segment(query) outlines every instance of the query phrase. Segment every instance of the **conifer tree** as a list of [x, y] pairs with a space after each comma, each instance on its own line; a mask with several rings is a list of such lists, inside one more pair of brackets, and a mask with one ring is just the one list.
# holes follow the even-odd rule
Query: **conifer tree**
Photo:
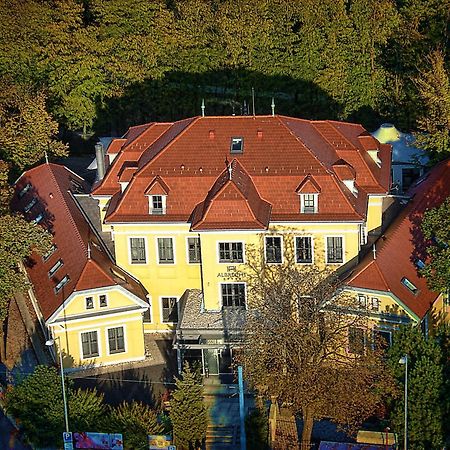
[[188, 450], [191, 448], [198, 448], [206, 435], [207, 423], [207, 410], [203, 400], [203, 388], [200, 377], [196, 373], [191, 370], [188, 363], [185, 363], [181, 377], [176, 379], [176, 386], [171, 403], [170, 415], [173, 426], [174, 440], [177, 447], [183, 450]]

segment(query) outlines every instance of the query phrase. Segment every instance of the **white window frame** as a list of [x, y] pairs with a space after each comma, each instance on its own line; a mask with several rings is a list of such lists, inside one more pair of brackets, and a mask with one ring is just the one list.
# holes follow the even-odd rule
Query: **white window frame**
[[[379, 312], [380, 310], [381, 302], [379, 297], [375, 296], [370, 296], [370, 298], [368, 298], [368, 309], [371, 311], [375, 312]], [[374, 304], [376, 304], [376, 308], [374, 308]]]
[[[168, 325], [173, 325], [178, 324], [180, 319], [179, 302], [179, 297], [174, 295], [163, 295], [159, 297], [160, 315], [160, 323], [163, 324]], [[172, 298], [176, 299], [177, 311], [177, 322], [173, 322], [169, 321], [168, 322], [164, 322], [163, 317], [163, 298]]]
[[[104, 294], [99, 294], [98, 297], [98, 304], [99, 308], [107, 308], [109, 303], [108, 295], [106, 293]], [[101, 297], [104, 296], [106, 301], [106, 305], [102, 306], [101, 303]]]
[[[248, 308], [247, 284], [246, 282], [237, 281], [235, 282], [220, 282], [219, 285], [219, 290], [220, 306], [220, 310], [222, 310], [225, 308], [241, 308], [247, 310]], [[222, 291], [222, 286], [227, 285], [233, 285], [236, 284], [244, 285], [244, 301], [245, 305], [244, 307], [240, 306], [224, 306], [223, 302]]]
[[[95, 309], [94, 298], [94, 297], [90, 295], [91, 296], [86, 296], [85, 299], [85, 309], [89, 311], [89, 310], [93, 310]], [[92, 307], [88, 308], [88, 299], [91, 299], [92, 301]]]
[[[315, 257], [314, 252], [314, 237], [311, 235], [294, 235], [295, 262], [296, 264], [307, 265], [313, 265]], [[311, 240], [311, 262], [301, 262], [297, 261], [297, 238], [310, 238]]]
[[[345, 263], [346, 262], [345, 253], [345, 236], [343, 235], [325, 235], [324, 237], [325, 251], [325, 263], [328, 265], [341, 265]], [[341, 238], [342, 242], [342, 262], [329, 262], [328, 259], [328, 238]]]
[[[303, 214], [317, 214], [318, 212], [318, 200], [319, 194], [317, 193], [302, 193], [304, 194], [300, 194], [300, 212]], [[305, 204], [306, 196], [311, 196], [313, 197], [314, 207], [314, 211], [305, 211]]]
[[[222, 241], [217, 241], [217, 260], [219, 264], [228, 264], [226, 265], [235, 264], [243, 264], [246, 262], [245, 255], [245, 242], [243, 241], [229, 240], [220, 240]], [[241, 244], [242, 246], [242, 262], [234, 261], [221, 261], [220, 256], [220, 244]]]
[[70, 278], [68, 274], [67, 274], [55, 285], [54, 290], [55, 294], [58, 294], [65, 285], [70, 282]]
[[[157, 259], [158, 265], [165, 266], [172, 266], [176, 264], [176, 245], [175, 238], [172, 236], [156, 236], [155, 240], [156, 250]], [[160, 258], [159, 247], [159, 239], [170, 239], [172, 243], [173, 262], [161, 262]]]
[[[201, 241], [200, 236], [187, 236], [186, 239], [186, 263], [190, 265], [201, 264]], [[197, 262], [191, 262], [189, 256], [189, 239], [197, 239], [199, 243], [200, 256], [200, 260]]]
[[[241, 136], [232, 136], [230, 142], [230, 154], [242, 154], [244, 151], [244, 138]], [[233, 150], [233, 144], [236, 143], [236, 144], [240, 143], [240, 145], [239, 150]]]
[[[148, 195], [149, 201], [149, 214], [152, 215], [164, 215], [166, 214], [166, 210], [167, 200], [166, 201], [167, 195], [157, 194], [153, 194], [155, 195]], [[154, 196], [155, 197], [161, 197], [162, 208], [160, 209], [154, 208], [153, 203]]]
[[368, 296], [364, 294], [360, 293], [358, 293], [357, 296], [357, 300], [358, 308], [361, 309], [367, 309], [368, 305]]
[[[148, 248], [147, 237], [145, 236], [136, 235], [136, 236], [127, 236], [128, 254], [129, 264], [133, 266], [146, 265], [148, 262]], [[131, 240], [133, 239], [144, 239], [145, 258], [145, 262], [134, 262], [132, 261], [131, 248]]]
[[64, 266], [64, 262], [61, 258], [57, 260], [48, 271], [48, 278], [52, 278], [58, 271], [60, 268]]
[[[283, 264], [284, 260], [284, 243], [283, 236], [279, 235], [264, 235], [264, 260], [266, 264]], [[271, 262], [267, 261], [267, 238], [280, 238], [281, 252], [281, 261], [279, 262]]]
[[[117, 324], [116, 326], [112, 326], [105, 328], [105, 332], [106, 354], [109, 355], [117, 355], [124, 354], [128, 352], [127, 343], [127, 339], [126, 326], [124, 323], [123, 325]], [[110, 349], [109, 340], [109, 335], [108, 333], [110, 329], [115, 329], [117, 328], [121, 328], [123, 329], [124, 349], [123, 351], [115, 352], [111, 353]]]
[[[97, 358], [101, 358], [102, 356], [101, 336], [100, 329], [96, 328], [98, 329], [89, 329], [83, 330], [79, 332], [80, 357], [81, 360], [91, 360]], [[91, 332], [96, 332], [97, 334], [98, 355], [96, 356], [92, 356], [84, 357], [83, 351], [83, 347], [82, 336], [85, 333], [89, 333]]]

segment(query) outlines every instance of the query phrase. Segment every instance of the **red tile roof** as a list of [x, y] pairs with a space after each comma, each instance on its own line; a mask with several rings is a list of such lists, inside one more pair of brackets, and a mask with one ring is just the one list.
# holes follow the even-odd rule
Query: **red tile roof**
[[[381, 169], [369, 156], [358, 136], [368, 134], [360, 125], [326, 121], [310, 121], [280, 116], [236, 116], [232, 117], [196, 117], [169, 124], [161, 124], [161, 133], [145, 147], [142, 137], [157, 126], [152, 123], [132, 141], [130, 132], [124, 136], [127, 140], [100, 185], [94, 189], [93, 194], [115, 196], [114, 202], [109, 206], [106, 222], [158, 222], [198, 220], [198, 205], [209, 202], [210, 191], [216, 188], [230, 159], [236, 159], [249, 179], [259, 198], [270, 204], [270, 221], [362, 221], [366, 215], [367, 195], [386, 193], [389, 188], [390, 160], [390, 146], [384, 146], [373, 140], [378, 149], [382, 163]], [[147, 193], [147, 188], [158, 175], [170, 189], [166, 204], [166, 215], [149, 215]], [[301, 214], [297, 188], [308, 175], [315, 182], [315, 190], [319, 191], [319, 214]], [[354, 196], [333, 171], [333, 165], [338, 162], [355, 172], [358, 197]], [[117, 178], [122, 166], [131, 160], [137, 161], [138, 167], [126, 189], [121, 194]], [[243, 153], [230, 153], [231, 137], [243, 137]], [[226, 213], [215, 218], [216, 223], [226, 223], [229, 218]], [[243, 228], [249, 224], [248, 215], [241, 218]], [[140, 149], [128, 158], [127, 154], [133, 146]], [[255, 217], [255, 210], [250, 207]], [[239, 227], [236, 222], [232, 227]]]
[[[439, 294], [428, 289], [425, 278], [419, 276], [415, 263], [418, 257], [425, 262], [424, 247], [424, 240], [420, 227], [424, 212], [429, 209], [440, 205], [450, 194], [450, 160], [446, 160], [435, 167], [409, 191], [413, 198], [405, 208], [376, 243], [376, 260], [370, 252], [355, 269], [347, 284], [353, 287], [393, 293], [398, 298], [414, 313], [422, 320]], [[419, 289], [416, 295], [400, 282], [405, 277]]]
[[[145, 300], [145, 293], [139, 283], [113, 264], [102, 249], [100, 243], [84, 218], [72, 194], [74, 183], [88, 189], [83, 179], [65, 167], [55, 164], [43, 164], [25, 172], [16, 183], [12, 206], [13, 210], [21, 213], [34, 197], [38, 201], [25, 216], [29, 220], [34, 220], [42, 211], [45, 217], [38, 223], [50, 231], [57, 249], [45, 262], [40, 255], [33, 254], [26, 265], [28, 274], [31, 281], [44, 318], [48, 319], [53, 313], [74, 291], [120, 284]], [[66, 274], [70, 280], [59, 292], [55, 294], [55, 286]], [[50, 279], [49, 271], [59, 260], [63, 263]], [[32, 186], [21, 199], [18, 194], [28, 183]], [[92, 257], [88, 260], [88, 246]], [[119, 278], [113, 275], [114, 272], [120, 274]]]

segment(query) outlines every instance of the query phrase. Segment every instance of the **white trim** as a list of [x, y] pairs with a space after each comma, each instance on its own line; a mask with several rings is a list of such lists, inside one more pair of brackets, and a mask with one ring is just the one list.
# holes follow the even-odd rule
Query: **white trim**
[[[109, 304], [109, 299], [107, 294], [105, 293], [100, 293], [102, 294], [98, 294], [98, 308], [100, 311], [104, 308], [108, 308]], [[104, 295], [105, 296], [106, 304], [105, 306], [101, 306], [101, 301], [100, 297]]]
[[[175, 239], [171, 236], [166, 236], [162, 235], [164, 236], [156, 236], [155, 239], [156, 252], [157, 260], [157, 264], [161, 266], [172, 266], [176, 265], [176, 244]], [[158, 239], [169, 239], [172, 241], [172, 244], [173, 262], [160, 262], [159, 245]]]
[[[283, 264], [284, 260], [284, 241], [283, 236], [277, 233], [278, 234], [270, 234], [264, 235], [264, 263], [272, 265]], [[274, 238], [278, 236], [281, 240], [281, 261], [279, 262], [268, 262], [267, 260], [266, 245], [266, 239], [269, 238]]]
[[[198, 236], [185, 236], [185, 243], [186, 259], [186, 263], [189, 265], [200, 265], [201, 263], [201, 241], [200, 236], [196, 235]], [[199, 243], [200, 251], [200, 261], [196, 262], [190, 262], [189, 259], [189, 245], [188, 240], [190, 239], [197, 239]]]
[[[161, 216], [166, 215], [167, 208], [166, 207], [166, 201], [167, 195], [159, 194], [145, 194], [148, 198], [148, 204], [149, 208], [148, 212], [150, 216]], [[159, 213], [153, 213], [153, 197], [161, 197], [162, 201], [162, 211], [159, 215]]]
[[[305, 265], [314, 265], [315, 257], [314, 245], [315, 241], [313, 236], [309, 234], [307, 235], [303, 235], [295, 234], [294, 237], [294, 244], [295, 258], [295, 262], [296, 264]], [[310, 238], [311, 240], [311, 256], [312, 260], [311, 263], [307, 262], [298, 262], [297, 259], [297, 238]]]
[[[111, 321], [107, 321], [106, 326], [113, 325], [121, 325], [133, 322], [142, 322], [142, 316], [134, 318], [123, 321], [125, 320], [121, 319]], [[90, 325], [70, 326], [70, 323], [66, 331], [72, 331], [87, 330], [92, 329], [92, 324]]]
[[[105, 339], [106, 355], [109, 356], [113, 356], [119, 354], [128, 353], [126, 325], [124, 324], [119, 326], [115, 326], [105, 327]], [[108, 331], [111, 329], [118, 329], [116, 328], [121, 328], [123, 329], [124, 349], [125, 350], [117, 352], [113, 353], [110, 353]]]
[[[101, 358], [102, 356], [101, 334], [99, 328], [89, 328], [84, 331], [80, 331], [78, 335], [79, 337], [80, 360], [92, 360], [96, 358]], [[95, 332], [97, 333], [97, 337], [98, 355], [85, 357], [83, 356], [82, 335], [84, 333], [88, 333], [90, 332]]]
[[[180, 320], [179, 301], [180, 297], [175, 295], [162, 295], [160, 296], [159, 296], [160, 316], [160, 324], [163, 325], [176, 325], [178, 324]], [[165, 298], [176, 298], [177, 314], [178, 321], [176, 322], [164, 322], [163, 319], [163, 310], [162, 299]]]
[[[134, 236], [133, 234], [133, 236], [129, 236], [127, 239], [128, 257], [128, 262], [130, 266], [135, 266], [144, 265], [148, 264], [149, 257], [148, 246], [147, 238], [146, 236], [138, 235]], [[145, 258], [145, 262], [132, 262], [131, 251], [131, 239], [138, 239], [140, 238], [144, 239]]]
[[[246, 263], [245, 250], [245, 241], [229, 240], [219, 240], [221, 241], [216, 241], [216, 251], [217, 263], [222, 265], [233, 265], [244, 264]], [[222, 261], [220, 261], [220, 244], [223, 243], [238, 243], [242, 244], [242, 262]]]
[[[112, 291], [116, 289], [140, 307], [139, 309], [148, 309], [148, 304], [131, 292], [119, 285], [114, 285], [100, 288], [81, 290], [72, 292], [69, 296], [56, 310], [46, 321], [45, 323], [47, 326], [55, 321], [58, 316], [63, 310], [66, 307], [79, 295], [81, 296], [85, 296], [91, 293], [95, 295], [97, 293], [103, 293], [103, 291]], [[72, 320], [69, 315], [65, 320]]]
[[[89, 295], [84, 297], [84, 307], [85, 311], [88, 311], [95, 310], [95, 302], [94, 297], [93, 295]], [[87, 300], [90, 299], [91, 299], [92, 303], [92, 307], [90, 308], [87, 307]]]
[[[222, 295], [222, 285], [244, 284], [245, 305], [244, 309], [247, 310], [248, 308], [247, 287], [247, 283], [243, 281], [237, 281], [235, 282], [219, 282], [218, 284], [220, 304], [220, 309], [217, 311], [221, 311], [224, 309]], [[211, 311], [215, 311], [217, 310], [208, 310]], [[228, 306], [224, 307], [227, 308], [228, 308]]]
[[[325, 258], [325, 264], [328, 265], [333, 265], [338, 266], [342, 265], [346, 263], [346, 257], [345, 236], [341, 235], [333, 235], [327, 234], [329, 235], [324, 235]], [[341, 238], [342, 240], [342, 262], [334, 263], [336, 262], [328, 262], [327, 258], [328, 254], [328, 240], [329, 236], [331, 238]]]

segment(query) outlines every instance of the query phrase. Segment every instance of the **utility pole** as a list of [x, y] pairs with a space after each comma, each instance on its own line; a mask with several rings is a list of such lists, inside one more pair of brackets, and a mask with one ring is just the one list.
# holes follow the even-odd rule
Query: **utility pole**
[[244, 397], [243, 373], [243, 369], [242, 366], [238, 366], [238, 377], [239, 399], [240, 423], [240, 446], [241, 450], [246, 450], [246, 444], [245, 421]]

